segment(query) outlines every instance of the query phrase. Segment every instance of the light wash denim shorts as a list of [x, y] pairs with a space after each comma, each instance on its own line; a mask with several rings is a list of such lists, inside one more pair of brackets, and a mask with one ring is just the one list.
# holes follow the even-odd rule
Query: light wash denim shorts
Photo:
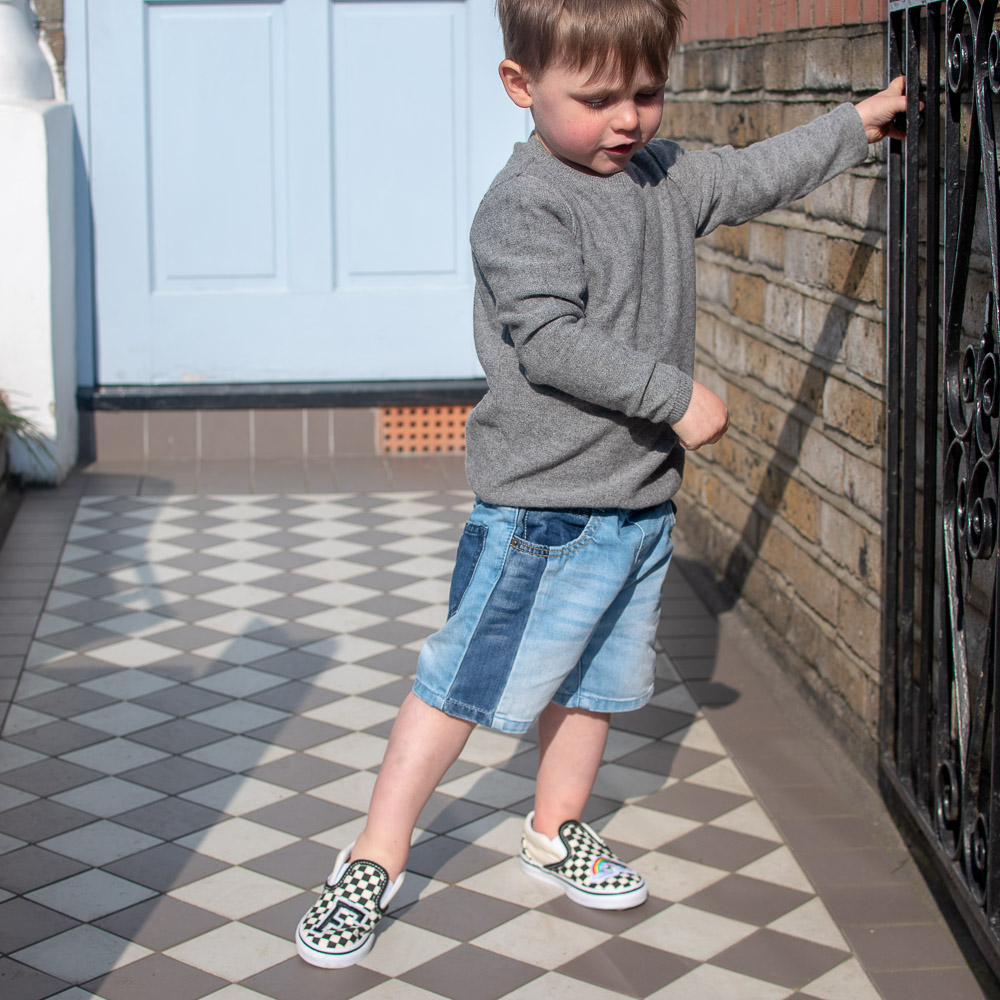
[[451, 584], [448, 619], [440, 630], [428, 638], [420, 654], [414, 691], [424, 702], [449, 714], [507, 732], [524, 733], [549, 702], [601, 712], [632, 711], [646, 704], [653, 691], [655, 635], [660, 611], [660, 591], [673, 549], [671, 534], [677, 511], [672, 501], [645, 510], [601, 509], [540, 510], [497, 506], [477, 500], [460, 542]]

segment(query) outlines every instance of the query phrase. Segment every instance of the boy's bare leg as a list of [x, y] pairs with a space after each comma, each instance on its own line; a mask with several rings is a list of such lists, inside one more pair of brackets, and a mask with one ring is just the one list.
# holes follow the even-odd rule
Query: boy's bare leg
[[576, 708], [567, 708], [551, 702], [539, 716], [539, 764], [536, 789], [533, 828], [544, 836], [555, 838], [562, 823], [569, 819], [580, 819], [593, 787], [606, 742], [610, 718], [610, 713], [598, 713]]
[[394, 724], [373, 792], [367, 822], [352, 851], [352, 858], [375, 861], [385, 868], [394, 881], [405, 867], [417, 818], [444, 774], [462, 751], [475, 723], [453, 717], [428, 705], [411, 692], [401, 707]]

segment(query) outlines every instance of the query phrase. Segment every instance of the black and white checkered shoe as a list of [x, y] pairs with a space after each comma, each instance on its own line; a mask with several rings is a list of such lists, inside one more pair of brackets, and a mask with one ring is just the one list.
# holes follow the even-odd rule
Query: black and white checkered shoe
[[573, 901], [587, 907], [611, 910], [632, 908], [644, 902], [649, 895], [644, 878], [617, 857], [588, 824], [574, 820], [565, 821], [560, 827], [556, 839], [550, 840], [532, 829], [532, 813], [526, 818], [520, 857], [522, 870], [531, 877], [558, 887]]
[[393, 883], [386, 872], [379, 864], [365, 860], [348, 861], [353, 844], [340, 852], [322, 893], [300, 922], [296, 931], [297, 952], [307, 963], [323, 968], [344, 968], [355, 964], [365, 957], [373, 945], [376, 926], [404, 880], [404, 873]]

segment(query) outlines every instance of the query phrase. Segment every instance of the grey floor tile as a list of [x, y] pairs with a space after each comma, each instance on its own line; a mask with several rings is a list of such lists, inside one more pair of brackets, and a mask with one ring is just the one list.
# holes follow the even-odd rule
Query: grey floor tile
[[0, 888], [19, 894], [24, 894], [38, 888], [82, 872], [87, 869], [87, 865], [33, 845], [0, 855]]
[[165, 892], [216, 873], [228, 867], [225, 863], [171, 843], [166, 843], [107, 865], [106, 870], [160, 892]]
[[682, 781], [654, 793], [641, 800], [641, 806], [705, 822], [716, 818], [750, 800], [748, 796], [697, 785]]
[[175, 795], [189, 790], [226, 776], [229, 772], [219, 768], [181, 757], [170, 757], [130, 771], [123, 772], [122, 777], [128, 780], [169, 795]]
[[67, 930], [76, 925], [77, 921], [70, 917], [24, 898], [15, 898], [0, 904], [0, 954], [8, 954]]
[[53, 795], [92, 781], [101, 777], [101, 772], [56, 758], [51, 758], [3, 773], [3, 784], [10, 785], [43, 797]]
[[[303, 998], [328, 996], [331, 989], [330, 971], [316, 968], [296, 957], [241, 981], [243, 987], [257, 992], [274, 1000], [303, 1000]], [[336, 971], [336, 987], [338, 1000], [347, 1000], [374, 988], [386, 981], [388, 977], [356, 964], [356, 966]]]
[[4, 737], [10, 741], [51, 756], [57, 756], [101, 741], [107, 738], [107, 734], [69, 721], [60, 721], [43, 725], [34, 729]]
[[714, 827], [705, 826], [671, 841], [659, 848], [663, 853], [717, 868], [735, 871], [776, 849], [773, 841]]
[[0, 832], [30, 843], [60, 834], [93, 821], [98, 818], [95, 814], [48, 800], [40, 799], [0, 813]]
[[171, 754], [180, 754], [218, 741], [229, 735], [226, 731], [188, 719], [172, 721], [143, 731], [133, 736], [134, 740]]
[[467, 942], [526, 911], [524, 907], [455, 886], [449, 886], [443, 890], [393, 913], [394, 917], [405, 922], [460, 941]]
[[813, 894], [734, 874], [684, 900], [685, 905], [704, 910], [757, 926], [764, 926], [813, 898]]
[[408, 870], [442, 881], [457, 883], [485, 869], [493, 866], [507, 859], [504, 854], [445, 836], [439, 836], [416, 844], [411, 851], [407, 866]]
[[166, 840], [172, 840], [205, 828], [220, 819], [224, 814], [218, 811], [190, 802], [172, 797], [168, 797], [117, 816], [117, 822], [127, 825], [150, 835]]
[[[311, 892], [304, 892], [243, 918], [241, 922], [279, 937], [287, 937], [291, 935], [302, 917], [315, 902], [316, 896]], [[318, 885], [323, 879], [333, 854], [328, 851], [325, 865], [317, 869], [318, 874], [314, 873], [313, 885]]]
[[54, 995], [70, 985], [68, 981], [61, 980], [9, 958], [0, 957], [0, 990], [6, 1000], [40, 1000]]
[[943, 997], [953, 1000], [980, 1000], [984, 997], [995, 995], [993, 984], [981, 985], [967, 967], [946, 969], [909, 969], [890, 972], [876, 972], [871, 976], [884, 1000], [939, 1000]]
[[291, 717], [285, 720], [247, 731], [248, 736], [294, 750], [304, 750], [346, 734], [348, 730], [337, 726], [311, 719], [296, 717]]
[[113, 914], [95, 921], [96, 926], [128, 940], [136, 942], [155, 951], [164, 951], [182, 942], [211, 930], [226, 923], [226, 918], [168, 896], [156, 896]]
[[943, 929], [935, 923], [896, 925], [850, 925], [842, 929], [843, 933], [867, 969], [873, 972], [923, 968], [927, 969], [957, 967], [964, 964], [960, 953]]
[[559, 967], [558, 972], [597, 986], [623, 997], [643, 997], [648, 996], [689, 972], [697, 963], [687, 958], [621, 938], [613, 938]]
[[248, 813], [244, 818], [255, 821], [298, 837], [310, 837], [362, 815], [357, 811], [303, 794]]
[[315, 886], [323, 879], [330, 864], [330, 849], [310, 841], [303, 840], [279, 850], [245, 862], [243, 867], [298, 886], [303, 889], [309, 889]]
[[328, 761], [302, 754], [293, 754], [276, 761], [253, 768], [246, 772], [249, 776], [303, 792], [353, 772], [351, 768]]
[[420, 988], [453, 1000], [496, 1000], [541, 976], [543, 969], [469, 944], [460, 944], [454, 949], [403, 974], [399, 978]]
[[762, 929], [713, 957], [712, 964], [723, 968], [790, 988], [799, 988], [821, 976], [843, 962], [847, 956], [845, 952], [799, 938], [795, 938], [766, 929]]

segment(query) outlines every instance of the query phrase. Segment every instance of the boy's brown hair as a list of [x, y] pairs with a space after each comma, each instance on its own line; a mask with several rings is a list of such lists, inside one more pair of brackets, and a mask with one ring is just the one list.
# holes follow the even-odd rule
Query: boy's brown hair
[[684, 17], [679, 0], [497, 0], [497, 10], [502, 29], [506, 56], [518, 64], [527, 76], [537, 76], [552, 64], [561, 64], [575, 70], [592, 68], [595, 79], [608, 73], [630, 81], [638, 70], [642, 69], [661, 79], [666, 79], [670, 57], [677, 43]]

